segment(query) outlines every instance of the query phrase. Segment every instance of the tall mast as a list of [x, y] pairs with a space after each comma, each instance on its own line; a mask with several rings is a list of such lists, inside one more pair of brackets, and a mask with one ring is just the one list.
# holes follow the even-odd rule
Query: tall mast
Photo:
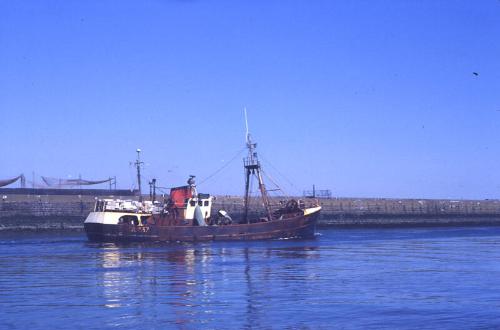
[[248, 149], [248, 156], [244, 159], [245, 175], [245, 199], [244, 218], [244, 222], [249, 223], [248, 215], [249, 199], [249, 186], [252, 174], [256, 174], [259, 184], [259, 189], [261, 193], [262, 200], [268, 216], [268, 220], [271, 221], [272, 219], [272, 214], [270, 208], [269, 202], [266, 189], [262, 178], [260, 162], [259, 163], [257, 152], [255, 151], [257, 144], [252, 142], [248, 127], [247, 113], [245, 107], [244, 111], [245, 115], [246, 133], [246, 145]]
[[137, 154], [137, 158], [135, 164], [137, 171], [137, 179], [139, 194], [139, 202], [142, 202], [142, 197], [141, 180], [141, 175], [140, 171], [141, 169], [141, 165], [144, 163], [140, 161], [140, 157], [141, 149], [138, 149], [136, 150]]
[[156, 199], [156, 178], [154, 178], [149, 182], [150, 190], [150, 200], [154, 203]]

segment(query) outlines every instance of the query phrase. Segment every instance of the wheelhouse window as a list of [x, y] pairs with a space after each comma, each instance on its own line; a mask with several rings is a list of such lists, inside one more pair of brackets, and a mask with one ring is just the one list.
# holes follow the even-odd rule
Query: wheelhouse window
[[139, 224], [139, 220], [137, 216], [127, 215], [123, 215], [125, 216], [120, 217], [118, 221], [119, 224], [132, 224], [137, 225]]
[[154, 217], [146, 216], [142, 216], [140, 217], [142, 225], [148, 225], [155, 224], [155, 222], [153, 218]]
[[98, 201], [95, 203], [95, 207], [94, 211], [99, 212], [101, 212], [105, 210], [105, 201]]
[[204, 201], [204, 206], [209, 206], [209, 201]]

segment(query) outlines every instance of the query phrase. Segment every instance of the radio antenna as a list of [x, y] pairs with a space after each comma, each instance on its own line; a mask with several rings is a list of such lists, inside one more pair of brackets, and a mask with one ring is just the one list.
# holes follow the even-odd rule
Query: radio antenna
[[245, 106], [244, 109], [245, 122], [246, 130], [246, 141], [247, 145], [250, 144], [250, 136], [248, 123], [247, 114], [247, 110]]

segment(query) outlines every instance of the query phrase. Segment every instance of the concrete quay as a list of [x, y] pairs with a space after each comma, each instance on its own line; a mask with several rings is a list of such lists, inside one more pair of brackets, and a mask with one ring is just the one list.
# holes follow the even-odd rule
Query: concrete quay
[[[323, 208], [321, 218], [319, 222], [319, 226], [354, 227], [428, 226], [496, 225], [500, 225], [500, 200], [459, 200], [405, 199], [349, 198], [318, 199]], [[96, 198], [110, 198], [135, 199], [134, 192], [123, 190], [113, 191], [101, 190], [14, 189], [2, 188], [0, 192], [0, 230], [45, 229], [77, 229], [82, 228], [84, 219], [93, 208]], [[243, 199], [239, 196], [217, 196], [213, 209], [213, 213], [220, 209], [225, 209], [235, 219], [241, 218], [243, 211]], [[256, 202], [252, 209], [253, 215], [257, 215], [264, 210]], [[279, 199], [272, 199], [273, 204], [278, 204]]]
[[[477, 225], [500, 225], [500, 200], [485, 200], [407, 199], [357, 198], [333, 198], [329, 199], [317, 199], [322, 208], [319, 226], [354, 227], [386, 227], [409, 226], [448, 226]], [[243, 200], [239, 197], [219, 197], [216, 202], [218, 207], [226, 209], [230, 214], [238, 216], [243, 210]]]

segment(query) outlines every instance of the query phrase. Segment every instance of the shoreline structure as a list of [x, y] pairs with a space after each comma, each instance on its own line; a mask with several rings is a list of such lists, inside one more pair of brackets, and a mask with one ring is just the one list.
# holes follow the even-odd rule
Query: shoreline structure
[[[500, 200], [458, 200], [436, 199], [398, 199], [376, 198], [323, 198], [318, 200], [322, 207], [322, 213], [318, 225], [322, 226], [345, 227], [395, 227], [489, 225], [500, 225]], [[96, 198], [106, 198], [137, 199], [136, 191], [126, 190], [82, 189], [41, 189], [19, 188], [2, 188], [0, 192], [0, 230], [82, 229], [84, 219], [93, 208]], [[243, 196], [217, 196], [213, 208], [213, 213], [224, 208], [233, 218], [238, 219], [244, 211]], [[255, 209], [255, 213], [263, 212], [263, 210]]]

